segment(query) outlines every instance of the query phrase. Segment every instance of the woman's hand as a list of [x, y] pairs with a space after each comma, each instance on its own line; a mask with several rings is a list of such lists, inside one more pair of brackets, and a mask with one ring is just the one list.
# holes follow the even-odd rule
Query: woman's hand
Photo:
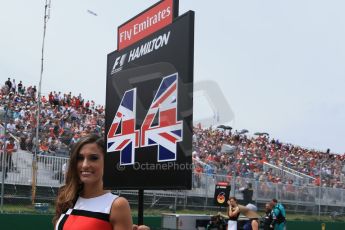
[[150, 230], [150, 228], [149, 227], [145, 225], [141, 225], [139, 226], [134, 224], [133, 226], [133, 230]]

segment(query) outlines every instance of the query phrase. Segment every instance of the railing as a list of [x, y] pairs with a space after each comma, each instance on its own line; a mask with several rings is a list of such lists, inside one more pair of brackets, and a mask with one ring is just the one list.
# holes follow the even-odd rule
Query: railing
[[300, 172], [293, 169], [287, 167], [283, 165], [279, 167], [281, 167], [286, 172], [290, 172], [294, 174], [298, 175], [304, 178], [310, 182], [313, 182], [311, 181], [315, 180], [315, 178], [306, 174]]
[[297, 171], [281, 165], [281, 166], [272, 165], [272, 164], [265, 162], [264, 161], [263, 166], [264, 171], [267, 171], [268, 169], [272, 169], [272, 172], [277, 175], [281, 175], [281, 177], [287, 179], [291, 179], [295, 182], [301, 185], [302, 184], [306, 184], [311, 183], [314, 178], [305, 174], [301, 173]]

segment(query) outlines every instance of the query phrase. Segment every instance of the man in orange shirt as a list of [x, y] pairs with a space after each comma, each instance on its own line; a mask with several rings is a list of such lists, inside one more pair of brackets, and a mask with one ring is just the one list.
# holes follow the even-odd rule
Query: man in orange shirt
[[9, 171], [13, 171], [14, 167], [13, 161], [12, 158], [13, 153], [17, 151], [17, 149], [15, 145], [14, 140], [15, 139], [11, 138], [10, 137], [9, 142], [7, 142], [5, 146], [7, 158], [7, 166], [9, 170]]
[[196, 187], [199, 188], [201, 187], [201, 176], [202, 176], [201, 174], [203, 173], [203, 169], [200, 164], [197, 163], [195, 168], [194, 171], [194, 177], [195, 181], [194, 182]]
[[41, 154], [45, 155], [49, 153], [49, 147], [46, 141], [43, 140], [40, 144], [40, 154]]
[[1, 170], [5, 175], [5, 179], [7, 178], [8, 174], [7, 175], [8, 169], [7, 162], [7, 158], [4, 152], [4, 144], [0, 139], [0, 162], [1, 166], [0, 167], [3, 167], [2, 166], [2, 160], [4, 156], [6, 158], [4, 159], [6, 163], [5, 164], [5, 168], [3, 169], [1, 168]]

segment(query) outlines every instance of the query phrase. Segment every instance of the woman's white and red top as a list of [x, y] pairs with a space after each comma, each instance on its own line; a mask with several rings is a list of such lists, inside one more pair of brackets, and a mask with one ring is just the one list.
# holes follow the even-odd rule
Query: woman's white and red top
[[100, 230], [98, 229], [107, 230], [112, 230], [112, 226], [109, 221], [111, 207], [113, 202], [118, 196], [114, 195], [110, 192], [100, 196], [92, 198], [86, 198], [78, 197], [77, 201], [73, 208], [69, 209], [64, 213], [60, 217], [55, 227], [55, 230]]

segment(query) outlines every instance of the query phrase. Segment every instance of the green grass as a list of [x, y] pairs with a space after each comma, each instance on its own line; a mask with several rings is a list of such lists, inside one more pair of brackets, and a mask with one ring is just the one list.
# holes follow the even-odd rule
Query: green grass
[[[36, 210], [34, 206], [32, 205], [4, 205], [3, 208], [3, 212], [6, 213], [24, 213], [28, 214], [37, 213], [43, 213], [41, 212]], [[50, 205], [48, 211], [44, 213], [50, 214], [53, 214], [55, 211], [55, 207], [54, 207]]]

